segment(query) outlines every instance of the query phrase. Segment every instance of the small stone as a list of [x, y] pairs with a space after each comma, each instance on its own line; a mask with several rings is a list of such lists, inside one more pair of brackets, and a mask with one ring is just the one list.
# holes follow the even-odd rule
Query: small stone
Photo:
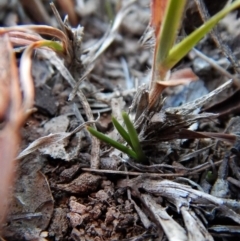
[[72, 227], [75, 228], [76, 226], [81, 225], [81, 224], [83, 220], [80, 214], [72, 212], [68, 213], [67, 212], [67, 216], [69, 219]]
[[110, 197], [109, 196], [105, 191], [101, 190], [99, 190], [96, 194], [95, 196], [97, 196], [95, 197], [101, 201], [108, 201], [106, 200]]
[[73, 200], [70, 200], [69, 205], [71, 212], [80, 213], [78, 214], [83, 214], [85, 213], [87, 209], [86, 206], [79, 203]]

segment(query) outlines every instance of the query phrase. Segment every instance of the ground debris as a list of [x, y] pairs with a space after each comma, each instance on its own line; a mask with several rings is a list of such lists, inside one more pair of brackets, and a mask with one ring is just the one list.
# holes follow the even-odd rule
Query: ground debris
[[51, 223], [49, 229], [49, 236], [52, 237], [52, 236], [54, 237], [56, 241], [61, 240], [66, 233], [68, 228], [68, 223], [66, 211], [65, 209], [59, 207], [54, 209], [53, 217], [51, 221]]
[[12, 200], [11, 205], [10, 212], [8, 218], [8, 223], [4, 229], [3, 235], [7, 238], [11, 239], [18, 236], [18, 240], [31, 240], [35, 239], [40, 238], [41, 232], [46, 229], [49, 224], [51, 218], [53, 213], [54, 202], [48, 182], [46, 176], [39, 170], [43, 164], [46, 160], [42, 157], [32, 156], [27, 157], [29, 158], [25, 158], [24, 162], [20, 165], [18, 173], [19, 177], [18, 181], [15, 187], [15, 193]]
[[[47, 1], [38, 1], [39, 8], [34, 11], [35, 1], [5, 1], [1, 1], [0, 20], [2, 26], [40, 22], [59, 27], [67, 37], [67, 44], [70, 58], [65, 58], [47, 49], [37, 49], [32, 56], [32, 73], [35, 83], [35, 113], [30, 116], [22, 131], [24, 140], [17, 160], [21, 174], [17, 178], [10, 211], [2, 233], [5, 240], [114, 241], [187, 240], [191, 241], [214, 240], [234, 240], [239, 237], [240, 213], [240, 148], [239, 107], [239, 91], [237, 83], [238, 76], [234, 74], [234, 67], [213, 44], [207, 35], [196, 48], [220, 65], [230, 75], [224, 75], [192, 51], [174, 68], [173, 72], [191, 67], [199, 77], [199, 80], [188, 85], [166, 88], [153, 109], [148, 108], [148, 86], [151, 74], [148, 70], [152, 63], [153, 53], [150, 49], [154, 44], [153, 34], [148, 26], [150, 16], [149, 0], [107, 0], [100, 3], [95, 0], [71, 1], [65, 10], [60, 1], [56, 1], [59, 12], [51, 5], [57, 18], [53, 17]], [[100, 121], [95, 126], [98, 130], [121, 142], [121, 138], [113, 127], [111, 120], [111, 114], [121, 122], [121, 112], [129, 107], [129, 115], [138, 132], [144, 152], [148, 158], [149, 165], [143, 165], [135, 162], [119, 151], [91, 138], [84, 126], [89, 119], [88, 125], [95, 125], [95, 121], [99, 117]], [[233, 47], [233, 53], [239, 57], [239, 33], [233, 12], [230, 19], [221, 23], [221, 38]], [[198, 11], [191, 0], [187, 7], [182, 29], [189, 32], [198, 26]], [[222, 8], [227, 0], [215, 1], [204, 0], [211, 14]], [[16, 47], [17, 59], [21, 56], [22, 48]], [[65, 14], [69, 15], [70, 22], [78, 27], [71, 27]], [[1, 127], [5, 124], [0, 111]], [[6, 102], [2, 101], [3, 110], [7, 109]], [[6, 65], [4, 57], [2, 65]]]
[[[199, 213], [194, 211], [194, 208], [199, 208], [199, 212], [204, 212], [210, 209], [213, 211], [215, 208], [219, 212], [216, 216], [212, 216], [209, 221], [213, 219], [217, 221], [217, 217], [226, 218], [230, 219], [234, 222], [240, 224], [240, 202], [236, 200], [215, 197], [198, 190], [194, 190], [188, 186], [167, 180], [153, 180], [141, 177], [129, 180], [122, 180], [118, 182], [118, 187], [130, 187], [132, 190], [132, 194], [140, 198], [146, 207], [147, 205], [153, 214], [153, 215], [157, 215], [157, 219], [159, 223], [163, 228], [167, 236], [173, 234], [168, 231], [167, 225], [164, 220], [172, 221], [164, 209], [158, 208], [159, 211], [153, 211], [154, 202], [151, 196], [147, 196], [139, 193], [144, 191], [150, 194], [161, 196], [165, 201], [174, 205], [176, 212], [182, 215], [188, 235], [188, 239], [184, 236], [184, 232], [181, 234], [177, 234], [178, 224], [175, 224], [176, 229], [176, 236], [180, 239], [173, 239], [175, 240], [212, 240], [214, 239], [197, 217]], [[190, 227], [190, 223], [195, 226], [193, 233]], [[159, 213], [161, 209], [163, 213]], [[179, 238], [182, 235], [183, 239]]]
[[100, 176], [94, 175], [90, 173], [83, 173], [78, 177], [68, 184], [56, 184], [55, 188], [65, 191], [70, 192], [68, 193], [86, 194], [95, 191], [96, 191], [99, 186], [102, 179], [102, 177]]

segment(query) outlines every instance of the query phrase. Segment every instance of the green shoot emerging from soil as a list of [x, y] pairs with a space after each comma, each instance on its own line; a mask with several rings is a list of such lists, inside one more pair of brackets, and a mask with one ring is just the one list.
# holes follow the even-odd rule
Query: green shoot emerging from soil
[[[152, 19], [151, 23], [155, 30], [155, 34], [156, 40], [153, 65], [152, 72], [151, 89], [150, 93], [149, 102], [150, 107], [154, 105], [157, 100], [159, 95], [167, 85], [168, 81], [172, 79], [170, 74], [168, 74], [171, 69], [214, 27], [219, 21], [231, 11], [235, 9], [240, 6], [240, 0], [238, 0], [227, 6], [211, 18], [201, 26], [180, 42], [174, 45], [177, 35], [178, 29], [180, 25], [185, 6], [187, 1], [185, 0], [169, 0], [165, 2], [164, 6], [160, 5], [158, 6], [153, 4], [152, 11]], [[188, 80], [185, 75], [180, 77], [187, 82]], [[161, 11], [165, 14], [159, 15], [159, 11]], [[167, 83], [163, 84], [163, 81]]]
[[127, 128], [127, 131], [123, 128], [119, 122], [113, 117], [112, 116], [112, 121], [115, 127], [119, 133], [131, 148], [129, 148], [122, 144], [112, 139], [93, 128], [91, 127], [87, 127], [87, 129], [91, 134], [99, 139], [104, 142], [121, 151], [125, 153], [130, 157], [141, 163], [146, 163], [146, 157], [142, 150], [141, 146], [139, 141], [137, 132], [129, 118], [128, 113], [124, 112], [123, 111], [122, 116], [125, 124]]

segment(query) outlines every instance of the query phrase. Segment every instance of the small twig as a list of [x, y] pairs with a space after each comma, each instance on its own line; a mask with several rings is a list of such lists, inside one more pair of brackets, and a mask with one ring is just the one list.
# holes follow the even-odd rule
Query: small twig
[[[100, 157], [99, 159], [100, 151], [100, 142], [98, 138], [94, 137], [92, 137], [92, 141], [91, 156], [91, 168], [93, 168], [98, 169], [100, 166]], [[94, 120], [92, 112], [89, 104], [86, 97], [85, 96], [81, 90], [78, 90], [77, 94], [80, 100], [87, 117], [89, 121], [90, 121]], [[96, 128], [95, 124], [93, 124], [93, 127]]]
[[233, 79], [234, 83], [240, 88], [240, 83], [239, 79], [235, 77], [235, 76], [231, 74], [219, 65], [218, 65], [216, 61], [215, 61], [211, 58], [210, 58], [195, 48], [193, 48], [193, 50], [197, 56], [201, 58], [205, 61], [209, 63], [211, 66], [217, 70], [222, 74], [231, 79]]
[[[157, 177], [155, 178], [164, 177], [169, 177], [169, 178], [173, 177], [186, 176], [195, 174], [208, 168], [210, 165], [204, 167], [194, 171], [182, 174], [183, 173], [169, 173], [165, 174], [153, 173], [148, 173], [134, 172], [122, 171], [108, 170], [100, 169], [102, 170], [97, 169], [87, 168], [82, 168], [83, 171], [88, 171], [100, 173], [118, 174], [122, 175], [126, 175], [137, 176], [142, 175], [150, 177]], [[222, 163], [222, 159], [221, 161], [215, 162], [214, 165], [219, 165]]]
[[[227, 45], [223, 43], [222, 39], [219, 33], [218, 27], [216, 25], [210, 33], [211, 36], [214, 41], [219, 49], [220, 49], [225, 56], [231, 63], [236, 73], [240, 74], [239, 67], [240, 67], [237, 60], [235, 56]], [[205, 22], [210, 18], [210, 17], [209, 13], [203, 0], [195, 0], [199, 13], [204, 23]]]
[[132, 167], [136, 169], [141, 172], [143, 172], [141, 171], [151, 172], [152, 169], [166, 168], [170, 169], [179, 170], [188, 171], [186, 172], [196, 171], [201, 169], [202, 170], [211, 166], [215, 164], [216, 163], [206, 162], [204, 163], [192, 168], [188, 168], [181, 166], [174, 166], [166, 164], [156, 164], [148, 166], [139, 164], [140, 163], [135, 163], [131, 161], [127, 161], [128, 164]]
[[239, 188], [240, 188], [240, 181], [237, 180], [231, 177], [229, 177], [228, 176], [227, 181], [233, 184]]

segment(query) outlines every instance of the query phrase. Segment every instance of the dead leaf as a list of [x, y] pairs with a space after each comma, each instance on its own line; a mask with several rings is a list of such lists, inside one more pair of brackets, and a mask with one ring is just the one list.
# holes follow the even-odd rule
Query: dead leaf
[[201, 241], [203, 240], [214, 241], [213, 237], [211, 235], [207, 230], [194, 212], [183, 206], [181, 208], [181, 212], [184, 220], [185, 226], [187, 230], [188, 236], [188, 241]]
[[162, 81], [156, 81], [157, 84], [164, 86], [162, 87], [167, 87], [180, 85], [189, 83], [191, 81], [197, 80], [199, 79], [190, 68], [186, 68], [184, 69], [178, 70], [171, 74], [169, 78], [169, 79]]
[[163, 229], [169, 241], [185, 241], [189, 240], [187, 238], [186, 231], [167, 213], [166, 209], [161, 206], [161, 205], [156, 203], [150, 195], [146, 194], [142, 194], [141, 197], [142, 200], [147, 207], [160, 225]]
[[1, 68], [0, 69], [0, 120], [3, 120], [4, 117], [9, 104], [10, 99], [10, 95], [11, 75], [11, 71], [9, 67], [9, 63], [11, 62], [11, 47], [10, 47], [8, 42], [7, 41], [6, 36], [0, 38], [0, 56], [1, 56], [0, 60], [0, 64]]
[[5, 238], [13, 238], [18, 236], [18, 239], [25, 240], [31, 240], [39, 238], [42, 231], [46, 229], [52, 217], [54, 205], [54, 201], [51, 192], [47, 179], [43, 173], [39, 170], [43, 164], [45, 158], [38, 156], [30, 156], [20, 163], [18, 177], [18, 181], [16, 182], [15, 191], [12, 200], [10, 210], [8, 217], [8, 221], [9, 225], [3, 229], [3, 233]]
[[[4, 64], [2, 63], [1, 67], [6, 69], [0, 73], [0, 81], [1, 85], [0, 90], [1, 91], [0, 95], [1, 97], [0, 108], [2, 112], [0, 112], [0, 118], [4, 117], [6, 120], [5, 124], [0, 132], [0, 161], [1, 165], [0, 174], [0, 194], [1, 198], [0, 203], [0, 223], [4, 220], [7, 209], [8, 200], [13, 181], [13, 176], [15, 168], [16, 163], [14, 160], [18, 150], [20, 141], [20, 135], [19, 131], [25, 120], [27, 116], [27, 112], [32, 106], [30, 102], [32, 103], [33, 97], [33, 93], [27, 92], [25, 88], [27, 83], [30, 90], [33, 85], [31, 81], [27, 78], [22, 80], [22, 89], [20, 90], [16, 61], [11, 44], [7, 35], [0, 36], [0, 48], [2, 58], [5, 62]], [[28, 101], [28, 108], [22, 105], [22, 92], [24, 96], [24, 99]]]
[[168, 0], [152, 0], [151, 3], [151, 23], [150, 21], [151, 26], [155, 28], [155, 37], [157, 38], [163, 18], [167, 4]]

